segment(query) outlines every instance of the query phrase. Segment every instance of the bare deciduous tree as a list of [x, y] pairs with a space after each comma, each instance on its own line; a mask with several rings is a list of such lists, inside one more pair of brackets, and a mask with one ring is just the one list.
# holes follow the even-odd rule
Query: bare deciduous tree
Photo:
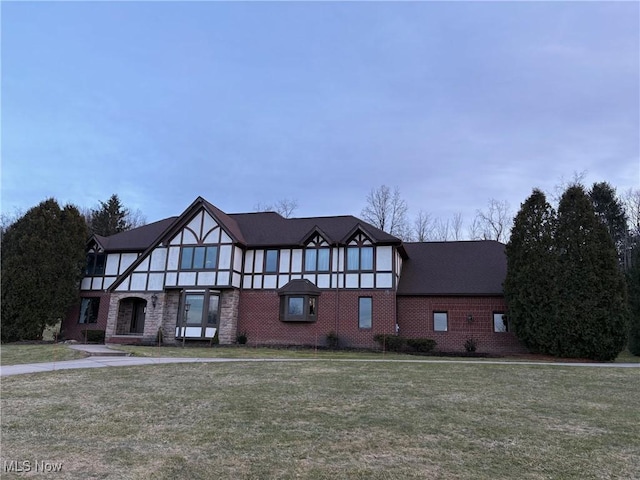
[[376, 189], [372, 189], [368, 195], [366, 201], [367, 205], [362, 211], [362, 217], [368, 222], [386, 232], [396, 236], [402, 239], [407, 237], [409, 233], [406, 215], [407, 213], [407, 206], [406, 201], [401, 198], [399, 190], [397, 186], [392, 192], [385, 184]]
[[137, 228], [141, 226], [146, 225], [147, 219], [145, 215], [138, 209], [134, 210], [129, 210], [128, 215], [127, 213], [126, 219], [132, 229]]
[[444, 221], [441, 219], [437, 219], [434, 223], [434, 234], [433, 239], [437, 241], [448, 241], [450, 238], [450, 223], [448, 219]]
[[285, 218], [291, 218], [293, 214], [298, 207], [298, 202], [294, 199], [286, 199], [286, 198], [277, 201], [275, 205], [275, 211]]
[[412, 239], [418, 242], [423, 242], [428, 241], [432, 238], [434, 225], [430, 214], [422, 210], [420, 210], [414, 220], [412, 235]]
[[291, 218], [293, 214], [298, 207], [298, 203], [297, 200], [284, 198], [275, 202], [275, 204], [264, 204], [260, 202], [254, 206], [254, 211], [259, 212], [275, 212], [279, 214], [285, 218]]
[[462, 240], [463, 235], [462, 234], [463, 221], [463, 217], [461, 212], [456, 212], [453, 217], [451, 224], [451, 228], [453, 236], [453, 239], [457, 241]]
[[486, 211], [478, 210], [476, 215], [482, 234], [482, 238], [486, 240], [496, 240], [502, 242], [506, 242], [509, 236], [512, 219], [508, 202], [490, 199]]
[[636, 236], [640, 235], [640, 189], [633, 189], [631, 188], [626, 191], [622, 197], [622, 199], [627, 217], [628, 227], [632, 235]]
[[563, 176], [560, 178], [559, 183], [554, 186], [554, 192], [550, 196], [555, 203], [559, 203], [560, 199], [564, 193], [569, 187], [579, 185], [583, 185], [587, 174], [587, 170], [579, 171], [574, 171], [572, 177], [568, 180]]
[[470, 225], [468, 226], [467, 231], [468, 238], [471, 240], [483, 240], [483, 235], [482, 226], [480, 221], [478, 217], [475, 217]]

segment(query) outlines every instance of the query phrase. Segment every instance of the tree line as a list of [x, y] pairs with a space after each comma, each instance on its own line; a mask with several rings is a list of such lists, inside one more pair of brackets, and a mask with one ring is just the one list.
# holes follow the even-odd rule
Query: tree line
[[[361, 214], [362, 218], [376, 227], [407, 242], [477, 240], [495, 240], [505, 243], [509, 238], [513, 222], [514, 215], [507, 200], [489, 199], [485, 207], [476, 210], [473, 219], [466, 226], [462, 212], [456, 212], [449, 218], [436, 217], [426, 210], [420, 209], [411, 219], [407, 202], [402, 196], [398, 187], [391, 188], [385, 184], [372, 189], [367, 195]], [[622, 252], [624, 248], [623, 244], [629, 241], [629, 232], [640, 227], [640, 189], [630, 189], [618, 198], [615, 189], [605, 181], [594, 184], [589, 194], [598, 215], [614, 235], [617, 248]], [[581, 183], [585, 174], [579, 174], [568, 184]], [[557, 201], [567, 184], [562, 183], [555, 188], [561, 193], [555, 195]]]
[[[520, 341], [531, 351], [563, 357], [586, 358], [597, 360], [614, 360], [624, 348], [628, 341], [633, 353], [640, 354], [637, 348], [638, 334], [637, 319], [629, 325], [634, 307], [628, 296], [628, 289], [636, 288], [630, 276], [625, 277], [623, 229], [627, 227], [624, 211], [620, 202], [615, 199], [614, 191], [607, 183], [597, 183], [587, 192], [581, 184], [570, 185], [561, 196], [557, 210], [550, 205], [542, 191], [535, 189], [522, 205], [515, 218], [509, 241], [506, 246], [507, 274], [504, 285], [504, 293], [508, 308], [508, 323]], [[640, 268], [636, 237], [634, 251], [637, 260], [630, 262], [629, 271]]]

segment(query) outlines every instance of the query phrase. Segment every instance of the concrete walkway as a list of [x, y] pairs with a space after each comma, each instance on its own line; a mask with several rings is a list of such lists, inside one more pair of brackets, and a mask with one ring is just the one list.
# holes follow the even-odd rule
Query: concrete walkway
[[108, 345], [102, 344], [68, 344], [69, 348], [80, 351], [86, 352], [90, 356], [130, 356], [130, 353], [124, 351], [112, 349]]
[[124, 352], [111, 349], [105, 345], [92, 345], [76, 344], [69, 347], [86, 352], [90, 355], [82, 359], [54, 362], [48, 362], [29, 364], [0, 366], [0, 377], [15, 375], [63, 370], [89, 368], [134, 366], [179, 363], [218, 363], [241, 362], [299, 362], [320, 361], [343, 362], [388, 362], [411, 363], [446, 363], [469, 364], [504, 365], [563, 366], [570, 367], [623, 368], [640, 368], [640, 363], [588, 363], [554, 362], [505, 361], [491, 360], [457, 360], [435, 359], [341, 359], [319, 358], [219, 358], [157, 357], [133, 357]]

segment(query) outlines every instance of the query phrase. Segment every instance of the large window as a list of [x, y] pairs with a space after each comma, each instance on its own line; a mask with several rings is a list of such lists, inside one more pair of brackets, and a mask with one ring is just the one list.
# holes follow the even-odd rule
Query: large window
[[372, 297], [359, 297], [359, 328], [364, 329], [368, 329], [372, 328]]
[[177, 326], [185, 325], [189, 327], [193, 326], [198, 327], [202, 326], [217, 327], [219, 318], [219, 294], [213, 291], [206, 293], [186, 293], [182, 300], [180, 311], [177, 322]]
[[97, 323], [98, 313], [99, 312], [100, 298], [82, 298], [81, 301], [80, 315], [78, 323]]
[[347, 270], [353, 271], [356, 270], [373, 270], [373, 247], [347, 247]]
[[265, 258], [264, 273], [276, 273], [278, 270], [278, 250], [267, 250], [265, 254]]
[[433, 327], [434, 331], [448, 331], [448, 316], [447, 312], [433, 312]]
[[327, 272], [330, 270], [330, 248], [316, 248], [308, 247], [305, 251], [305, 270], [310, 272], [314, 271]]
[[106, 255], [103, 253], [90, 253], [87, 255], [86, 274], [88, 276], [94, 276], [103, 275], [105, 272]]
[[202, 246], [196, 247], [183, 247], [181, 254], [181, 269], [186, 270], [213, 269], [217, 268], [218, 246], [212, 246], [206, 247]]
[[493, 314], [494, 332], [500, 333], [504, 332], [508, 332], [508, 325], [505, 314], [496, 312]]
[[281, 297], [281, 320], [291, 322], [315, 322], [317, 318], [317, 301], [318, 297], [314, 295], [285, 295]]

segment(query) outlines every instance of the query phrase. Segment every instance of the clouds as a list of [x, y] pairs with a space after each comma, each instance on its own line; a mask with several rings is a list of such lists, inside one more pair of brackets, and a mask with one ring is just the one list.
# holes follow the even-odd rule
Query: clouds
[[382, 184], [399, 187], [413, 212], [423, 209], [443, 217], [460, 210], [469, 218], [491, 198], [506, 199], [515, 207], [537, 186], [546, 190], [574, 172], [588, 170], [587, 181], [608, 180], [622, 190], [639, 184], [639, 6], [634, 3], [438, 3], [260, 3], [171, 2], [8, 4], [3, 7], [2, 211], [33, 206], [48, 194], [86, 206], [115, 193], [154, 220], [179, 213], [199, 194], [227, 211], [247, 211], [257, 203], [297, 197], [300, 215], [359, 214], [369, 190]]

